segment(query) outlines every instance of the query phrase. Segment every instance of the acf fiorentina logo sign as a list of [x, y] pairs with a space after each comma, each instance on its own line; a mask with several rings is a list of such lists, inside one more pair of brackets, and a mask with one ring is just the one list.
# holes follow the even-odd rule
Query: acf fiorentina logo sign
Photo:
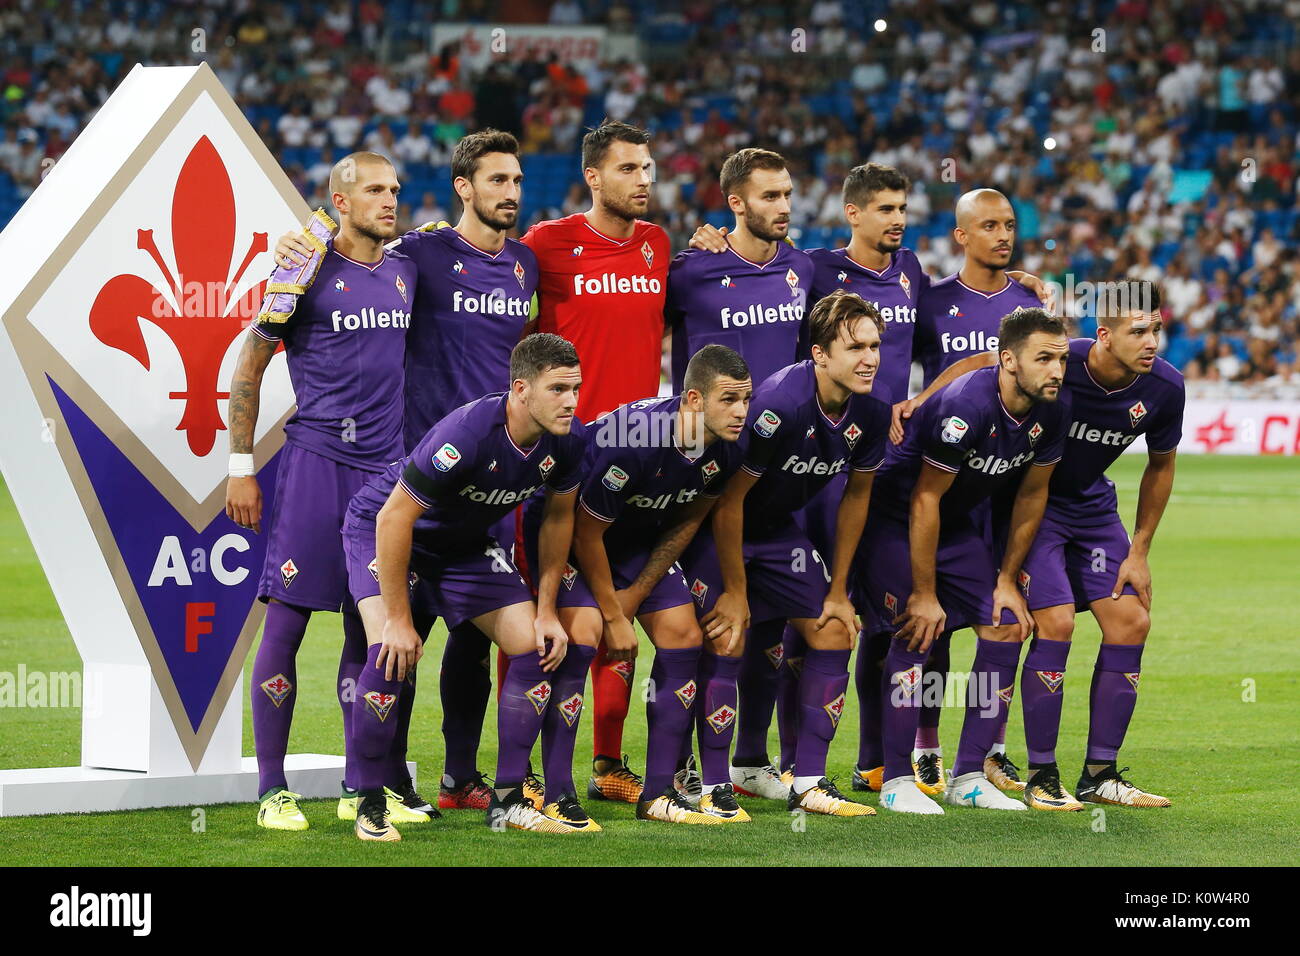
[[[262, 614], [256, 599], [284, 422], [294, 404], [282, 358], [276, 357], [264, 380], [255, 449], [265, 509], [262, 536], [240, 528], [224, 516], [228, 444], [225, 437], [229, 381], [245, 331], [258, 312], [271, 265], [268, 239], [306, 218], [307, 208], [207, 66], [194, 69], [148, 132], [56, 244], [53, 255], [14, 281], [28, 282], [2, 316], [27, 382], [0, 384], [9, 390], [29, 387], [44, 419], [45, 440], [57, 449], [40, 480], [62, 485], [61, 464], [101, 553], [72, 553], [41, 532], [42, 515], [24, 506], [25, 520], [65, 611], [78, 575], [95, 562], [106, 564], [190, 763], [196, 770], [231, 692]], [[82, 135], [30, 201], [32, 220], [59, 206], [96, 159], [95, 146], [118, 133], [113, 123], [147, 97], [145, 71], [137, 68]], [[72, 629], [84, 659], [96, 637]], [[30, 466], [16, 458], [5, 458], [9, 474]], [[21, 229], [26, 208], [9, 228]]]

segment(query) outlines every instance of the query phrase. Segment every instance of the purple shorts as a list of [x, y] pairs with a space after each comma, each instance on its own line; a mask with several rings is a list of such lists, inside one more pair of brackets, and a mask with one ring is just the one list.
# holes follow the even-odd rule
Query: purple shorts
[[[1071, 604], [1080, 612], [1095, 600], [1110, 599], [1120, 566], [1129, 554], [1130, 540], [1118, 515], [1112, 514], [1109, 521], [1095, 525], [1082, 526], [1052, 518], [1050, 504], [1017, 579], [1032, 610]], [[1136, 590], [1126, 583], [1122, 593], [1136, 595]]]
[[[745, 564], [751, 621], [755, 624], [778, 619], [819, 618], [830, 583], [830, 568], [804, 532], [792, 522], [786, 526], [764, 533], [760, 539], [743, 541], [742, 552]], [[712, 609], [723, 589], [723, 582], [714, 538], [707, 528], [702, 528], [683, 554], [681, 564], [696, 604], [697, 614], [702, 616]]]
[[348, 570], [345, 562], [341, 530], [349, 501], [375, 473], [333, 461], [293, 443], [286, 443], [281, 454], [277, 496], [271, 520], [264, 565], [258, 592], [259, 600], [275, 599], [283, 603], [315, 610], [337, 611], [349, 600]]
[[[412, 590], [418, 583], [424, 585], [422, 596], [429, 614], [442, 618], [449, 629], [475, 617], [507, 606], [532, 601], [532, 594], [509, 555], [496, 541], [485, 537], [482, 551], [437, 556], [417, 544], [413, 547], [410, 565]], [[375, 523], [349, 515], [343, 529], [349, 588], [354, 600], [358, 602], [380, 594], [376, 564]]]
[[[413, 606], [421, 611], [421, 616], [431, 622], [437, 617], [442, 616], [439, 610], [439, 595], [437, 589], [423, 577], [416, 574], [411, 597]], [[495, 525], [488, 529], [488, 536], [498, 542], [503, 550], [510, 556], [512, 563], [518, 567], [518, 559], [515, 547], [515, 529], [516, 513], [512, 512]], [[448, 628], [456, 626], [448, 623]]]
[[[982, 530], [972, 525], [966, 525], [941, 534], [936, 553], [936, 595], [947, 616], [946, 630], [951, 631], [977, 623], [992, 623], [993, 593], [997, 576], [997, 563]], [[904, 611], [912, 590], [909, 534], [907, 525], [884, 516], [872, 516], [868, 520], [860, 551], [858, 612], [876, 633], [895, 630], [894, 617]], [[1000, 624], [1015, 624], [1015, 616], [1008, 610], [1002, 610]]]
[[[679, 564], [674, 563], [652, 589], [638, 610], [638, 616], [693, 603], [691, 592]], [[556, 608], [599, 607], [582, 574], [571, 563], [566, 563], [556, 601]], [[649, 555], [642, 551], [620, 554], [612, 550], [607, 550], [614, 587], [617, 591], [630, 586], [644, 567]]]

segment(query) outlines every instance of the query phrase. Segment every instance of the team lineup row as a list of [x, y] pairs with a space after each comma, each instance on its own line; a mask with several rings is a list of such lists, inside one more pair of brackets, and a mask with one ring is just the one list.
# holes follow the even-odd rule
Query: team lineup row
[[[438, 806], [487, 810], [490, 825], [565, 834], [599, 829], [580, 806], [571, 767], [590, 669], [595, 755], [588, 796], [636, 803], [639, 818], [713, 826], [747, 821], [736, 795], [784, 799], [791, 808], [838, 816], [874, 815], [825, 777], [826, 752], [841, 720], [855, 640], [861, 728], [853, 789], [881, 791], [881, 806], [899, 812], [942, 813], [930, 796], [987, 809], [1080, 809], [1061, 785], [1054, 752], [1074, 608], [1090, 606], [1102, 627], [1080, 799], [1134, 806], [1169, 804], [1124, 780], [1114, 763], [1134, 706], [1150, 603], [1149, 543], [1169, 495], [1182, 415], [1182, 378], [1158, 358], [1159, 293], [1137, 282], [1126, 305], [1099, 314], [1098, 340], [1068, 339], [1064, 323], [1039, 306], [1042, 283], [1006, 273], [1015, 231], [1009, 202], [994, 190], [973, 190], [957, 203], [955, 237], [967, 250], [962, 272], [933, 284], [903, 243], [907, 178], [877, 163], [854, 168], [843, 191], [853, 238], [847, 249], [799, 251], [788, 244], [790, 178], [778, 153], [741, 149], [723, 165], [722, 186], [737, 219], [731, 233], [704, 228], [671, 263], [663, 230], [643, 220], [652, 168], [644, 130], [607, 122], [584, 139], [583, 162], [593, 208], [506, 239], [518, 216], [522, 180], [514, 138], [491, 130], [464, 138], [452, 161], [462, 220], [394, 237], [397, 179], [383, 156], [356, 153], [336, 165], [330, 187], [340, 227], [318, 212], [304, 233], [282, 236], [263, 314], [248, 335], [231, 384], [229, 517], [260, 532], [263, 508], [251, 450], [262, 373], [283, 345], [299, 407], [286, 425], [260, 594], [269, 604], [251, 689], [263, 827], [308, 828], [282, 769], [297, 690], [294, 658], [313, 610], [343, 611], [344, 639], [338, 679], [348, 765], [339, 810], [361, 839], [398, 840], [398, 826], [438, 815], [406, 774], [406, 744], [423, 641], [439, 616], [450, 631], [440, 673], [446, 760]], [[936, 736], [949, 633], [965, 626], [977, 631], [960, 749], [949, 780]], [[619, 757], [636, 657], [635, 619], [657, 647], [647, 698], [648, 741], [643, 780]], [[1103, 471], [1137, 435], [1147, 434], [1149, 456], [1131, 545]], [[1021, 679], [1030, 779], [1022, 784], [1002, 742], [1022, 644], [1034, 631]], [[488, 641], [499, 646], [498, 763], [491, 787], [477, 768], [477, 750], [491, 685]], [[655, 398], [663, 336], [671, 334], [673, 397]], [[777, 699], [782, 757], [769, 760], [767, 734]], [[923, 368], [925, 390], [906, 399], [912, 359]], [[542, 779], [533, 774], [529, 756], [541, 736]]]

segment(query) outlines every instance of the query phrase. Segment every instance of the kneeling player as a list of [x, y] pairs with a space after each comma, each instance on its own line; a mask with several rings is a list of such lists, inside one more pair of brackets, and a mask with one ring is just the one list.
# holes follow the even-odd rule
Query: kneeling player
[[[450, 628], [470, 620], [509, 656], [511, 665], [498, 708], [498, 765], [488, 821], [491, 826], [567, 834], [575, 829], [543, 816], [524, 796], [522, 783], [552, 695], [551, 675], [564, 660], [568, 639], [556, 616], [553, 599], [571, 540], [574, 498], [580, 482], [585, 436], [574, 415], [581, 375], [573, 346], [556, 335], [533, 335], [516, 346], [511, 357], [511, 392], [488, 396], [457, 409], [433, 427], [406, 458], [397, 461], [353, 498], [343, 529], [350, 587], [366, 629], [369, 656], [356, 690], [352, 727], [359, 768], [358, 838], [369, 840], [401, 839], [388, 820], [381, 789], [384, 760], [394, 732], [393, 713], [407, 675], [422, 655], [423, 645], [411, 622], [408, 570], [429, 583], [438, 601], [437, 612]], [[491, 527], [543, 485], [548, 490], [539, 546], [543, 561], [538, 605], [505, 551], [488, 534]]]
[[703, 347], [687, 364], [682, 395], [627, 404], [589, 426], [590, 438], [574, 538], [574, 551], [581, 573], [566, 579], [556, 604], [563, 607], [598, 607], [603, 620], [606, 652], [613, 662], [635, 659], [638, 639], [631, 620], [639, 620], [656, 648], [647, 701], [648, 739], [644, 785], [637, 807], [638, 818], [688, 824], [721, 824], [740, 815], [734, 796], [706, 813], [695, 809], [674, 785], [674, 769], [692, 724], [702, 639], [690, 590], [676, 563], [741, 460], [736, 442], [743, 430], [752, 391], [747, 363], [731, 349], [716, 344]]
[[[809, 315], [812, 359], [789, 366], [770, 376], [755, 392], [748, 444], [741, 469], [728, 484], [712, 520], [712, 534], [701, 533], [688, 548], [682, 562], [703, 616], [706, 640], [699, 677], [702, 705], [696, 708], [705, 800], [735, 788], [754, 795], [781, 794], [791, 808], [838, 816], [874, 815], [874, 809], [846, 799], [825, 776], [826, 756], [844, 707], [849, 659], [858, 627], [848, 592], [849, 568], [863, 530], [874, 472], [884, 458], [891, 406], [869, 395], [879, 363], [883, 323], [876, 308], [855, 295], [837, 291], [818, 302]], [[737, 706], [736, 681], [749, 621], [791, 623], [807, 646], [799, 688], [799, 718], [793, 786], [784, 786], [765, 754], [737, 754], [737, 766], [729, 768], [728, 753]], [[847, 470], [852, 472], [838, 505], [834, 555], [830, 570], [794, 516], [836, 476]]]
[[[1053, 466], [1060, 458], [1068, 421], [1068, 402], [1059, 402], [1069, 342], [1062, 321], [1041, 309], [1013, 310], [1000, 324], [1000, 366], [968, 373], [937, 393], [914, 419], [902, 444], [891, 447], [876, 480], [876, 499], [863, 541], [863, 586], [874, 613], [900, 625], [885, 663], [884, 738], [885, 766], [880, 805], [899, 812], [942, 813], [917, 787], [910, 758], [918, 721], [921, 672], [934, 639], [956, 621], [974, 627], [978, 640], [959, 752], [944, 798], [949, 804], [1022, 811], [1027, 807], [996, 789], [984, 774], [983, 761], [1012, 696], [1020, 645], [1029, 632], [1029, 612], [1014, 579], [1042, 516]], [[1018, 480], [1002, 567], [971, 513], [1000, 488], [1014, 488]]]
[[[1071, 396], [1072, 422], [1062, 461], [1053, 476], [1042, 523], [1019, 577], [1037, 629], [1024, 663], [1021, 686], [1030, 775], [1025, 800], [1033, 809], [1076, 810], [1085, 802], [1142, 807], [1169, 807], [1168, 798], [1145, 792], [1125, 780], [1115, 764], [1136, 703], [1143, 648], [1150, 628], [1151, 578], [1146, 555], [1172, 489], [1176, 450], [1180, 440], [1185, 397], [1182, 376], [1167, 362], [1156, 356], [1161, 328], [1159, 289], [1148, 281], [1119, 285], [1115, 301], [1101, 304], [1097, 339], [1072, 339], [1065, 380]], [[1068, 656], [1076, 609], [1091, 608], [1103, 635], [1092, 679], [1087, 753], [1074, 798], [1061, 784], [1055, 757]], [[1115, 489], [1104, 473], [1139, 433], [1147, 436], [1148, 461], [1139, 491], [1136, 526], [1131, 544], [1118, 514]]]

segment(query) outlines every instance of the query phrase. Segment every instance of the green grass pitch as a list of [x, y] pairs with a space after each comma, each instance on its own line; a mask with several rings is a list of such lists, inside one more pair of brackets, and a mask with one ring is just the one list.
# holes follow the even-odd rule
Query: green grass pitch
[[[746, 801], [755, 822], [747, 826], [701, 828], [636, 822], [630, 805], [586, 804], [606, 832], [589, 838], [489, 832], [479, 812], [450, 812], [440, 822], [405, 829], [401, 844], [359, 844], [334, 814], [333, 800], [307, 802], [312, 829], [300, 835], [259, 830], [253, 805], [208, 806], [204, 832], [192, 832], [192, 808], [0, 820], [0, 856], [7, 864], [96, 865], [580, 864], [585, 865], [1296, 865], [1300, 811], [1287, 794], [1297, 774], [1295, 735], [1300, 708], [1296, 601], [1300, 594], [1300, 460], [1186, 457], [1179, 462], [1174, 496], [1153, 548], [1154, 621], [1137, 713], [1121, 760], [1138, 783], [1172, 798], [1172, 810], [1011, 814], [950, 808], [944, 818], [892, 815], [850, 820], [793, 817], [778, 802]], [[0, 671], [76, 671], [80, 662], [10, 498], [0, 495]], [[337, 658], [339, 618], [325, 613], [315, 617], [299, 660], [300, 696], [290, 751], [340, 752], [340, 719], [332, 690]], [[74, 709], [0, 709], [0, 769], [78, 764], [80, 714]], [[1067, 785], [1078, 771], [1086, 729], [1087, 688], [1099, 634], [1090, 617], [1082, 616], [1076, 629], [1059, 756]], [[435, 792], [442, 756], [435, 674], [443, 635], [437, 632], [413, 723], [411, 752], [427, 795]], [[847, 783], [857, 744], [856, 695], [852, 695], [829, 759], [831, 772]], [[1142, 460], [1126, 459], [1112, 470], [1129, 524]], [[625, 744], [637, 769], [643, 760], [644, 716], [635, 697]], [[962, 711], [947, 708], [940, 733], [949, 753], [955, 753]], [[1008, 734], [1009, 751], [1024, 762], [1019, 704], [1015, 705]], [[584, 715], [575, 779], [585, 782], [591, 729]], [[480, 765], [490, 771], [494, 762], [494, 711], [489, 712]], [[954, 640], [953, 668], [968, 666], [972, 649], [969, 630]], [[251, 723], [245, 698], [245, 754], [252, 754]], [[649, 672], [648, 641], [638, 668], [638, 681]]]

